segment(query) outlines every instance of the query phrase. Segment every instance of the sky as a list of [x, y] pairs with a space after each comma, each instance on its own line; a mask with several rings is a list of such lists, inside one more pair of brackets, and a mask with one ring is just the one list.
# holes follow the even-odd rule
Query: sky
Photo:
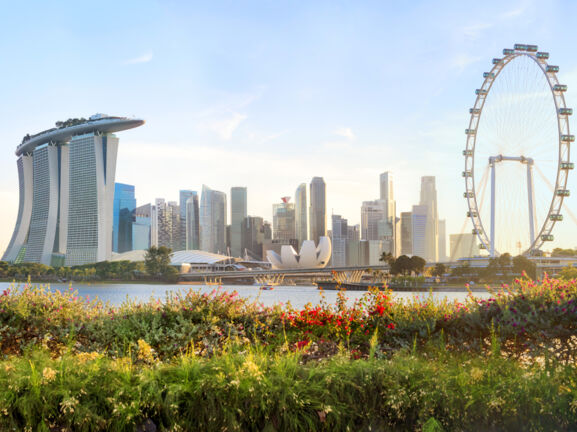
[[[483, 83], [482, 73], [492, 68], [491, 59], [515, 43], [535, 44], [551, 53], [550, 64], [560, 65], [559, 81], [568, 85], [567, 100], [569, 107], [577, 98], [577, 32], [573, 31], [577, 2], [567, 1], [307, 1], [217, 1], [207, 2], [164, 0], [15, 2], [0, 0], [3, 24], [0, 28], [0, 195], [0, 252], [7, 247], [16, 219], [18, 204], [18, 181], [14, 151], [24, 135], [53, 127], [54, 121], [100, 113], [141, 118], [147, 123], [138, 129], [121, 132], [116, 181], [135, 185], [138, 206], [160, 197], [177, 201], [179, 189], [201, 190], [203, 184], [229, 193], [232, 186], [248, 187], [248, 213], [272, 220], [272, 204], [294, 194], [299, 184], [321, 175], [327, 184], [327, 213], [343, 215], [352, 224], [359, 223], [361, 202], [379, 197], [379, 173], [392, 171], [398, 212], [408, 211], [419, 201], [420, 176], [437, 176], [439, 218], [447, 220], [447, 233], [470, 232], [462, 176], [465, 133], [476, 90]], [[553, 247], [577, 247], [577, 221], [568, 217], [555, 227]], [[569, 211], [577, 215], [577, 204], [573, 195], [566, 202]], [[572, 173], [567, 187], [577, 193], [577, 177]]]

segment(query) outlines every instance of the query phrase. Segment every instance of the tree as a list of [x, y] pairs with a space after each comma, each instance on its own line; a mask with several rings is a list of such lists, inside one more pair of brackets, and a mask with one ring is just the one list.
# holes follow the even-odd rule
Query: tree
[[394, 261], [391, 267], [391, 273], [394, 275], [402, 274], [403, 275], [410, 273], [411, 269], [411, 259], [406, 255], [401, 255]]
[[577, 251], [573, 249], [554, 248], [551, 254], [552, 257], [568, 257], [575, 256], [577, 255]]
[[389, 252], [382, 252], [381, 256], [378, 261], [385, 262], [392, 268], [393, 265], [395, 261], [395, 257]]
[[560, 278], [567, 280], [570, 280], [577, 279], [577, 268], [576, 268], [571, 265], [564, 267], [559, 274]]
[[145, 255], [145, 266], [147, 273], [151, 276], [156, 277], [165, 275], [169, 272], [168, 268], [170, 267], [170, 256], [173, 251], [169, 248], [163, 246], [157, 247], [152, 245], [147, 251]]
[[524, 272], [532, 279], [536, 278], [536, 264], [524, 256], [520, 255], [512, 258], [513, 270], [516, 273], [521, 274]]
[[419, 274], [423, 273], [425, 265], [426, 265], [426, 260], [421, 257], [415, 255], [410, 258], [410, 263], [411, 271], [416, 272], [414, 273]]
[[447, 270], [445, 265], [442, 263], [436, 263], [431, 273], [434, 276], [440, 277], [444, 275], [445, 274]]

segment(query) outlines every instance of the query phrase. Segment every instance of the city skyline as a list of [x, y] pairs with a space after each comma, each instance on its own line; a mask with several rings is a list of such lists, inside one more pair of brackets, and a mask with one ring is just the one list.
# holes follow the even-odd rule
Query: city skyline
[[[568, 86], [568, 106], [575, 107], [577, 87], [577, 60], [573, 56], [574, 36], [555, 31], [568, 26], [577, 6], [567, 2], [553, 2], [545, 8], [530, 0], [506, 5], [494, 2], [466, 6], [459, 3], [395, 5], [370, 2], [359, 4], [260, 5], [252, 2], [246, 9], [232, 3], [224, 11], [213, 6], [144, 1], [135, 10], [129, 2], [114, 8], [118, 13], [96, 26], [109, 1], [94, 5], [72, 7], [64, 2], [24, 12], [20, 4], [6, 11], [5, 39], [20, 38], [19, 47], [7, 46], [2, 60], [6, 77], [0, 88], [6, 102], [2, 114], [6, 127], [0, 131], [3, 151], [0, 194], [5, 205], [0, 220], [0, 250], [6, 250], [18, 212], [18, 183], [12, 151], [23, 135], [51, 127], [53, 120], [99, 112], [135, 114], [147, 120], [146, 126], [123, 138], [118, 154], [117, 181], [135, 186], [137, 203], [148, 203], [160, 196], [177, 201], [180, 188], [200, 191], [203, 183], [224, 191], [239, 183], [250, 190], [248, 213], [272, 220], [271, 204], [314, 176], [323, 176], [327, 185], [327, 218], [338, 213], [352, 225], [359, 224], [361, 202], [380, 196], [377, 175], [388, 170], [395, 175], [396, 213], [407, 212], [418, 202], [420, 177], [436, 175], [439, 217], [445, 219], [447, 235], [461, 232], [466, 213], [461, 176], [468, 110], [492, 58], [517, 42], [535, 43], [551, 54], [552, 63], [560, 66], [559, 79]], [[568, 217], [554, 229], [556, 241], [547, 247], [575, 247], [575, 223]], [[84, 73], [61, 76], [52, 71], [52, 63], [72, 61]], [[39, 23], [50, 18], [55, 31], [41, 36]], [[421, 26], [419, 35], [405, 34], [408, 24]], [[26, 15], [29, 29], [19, 28], [17, 18]], [[577, 179], [571, 174], [567, 189], [577, 191]], [[403, 79], [399, 85], [396, 65], [403, 65]], [[573, 196], [565, 202], [577, 214]], [[80, 19], [88, 14], [96, 18], [89, 24]], [[211, 28], [227, 29], [217, 36]], [[183, 22], [196, 23], [184, 28]]]

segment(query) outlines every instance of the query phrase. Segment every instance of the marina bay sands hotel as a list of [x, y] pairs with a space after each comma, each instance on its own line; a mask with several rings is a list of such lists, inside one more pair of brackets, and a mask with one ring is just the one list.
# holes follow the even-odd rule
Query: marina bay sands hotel
[[41, 132], [32, 136], [26, 136], [16, 150], [19, 185], [19, 205], [16, 225], [11, 240], [2, 260], [12, 262], [33, 262], [56, 266], [65, 265], [70, 266], [96, 262], [111, 259], [112, 223], [116, 161], [119, 140], [113, 133], [143, 125], [143, 120], [109, 116], [98, 114], [87, 119], [75, 119], [57, 123], [58, 127]]

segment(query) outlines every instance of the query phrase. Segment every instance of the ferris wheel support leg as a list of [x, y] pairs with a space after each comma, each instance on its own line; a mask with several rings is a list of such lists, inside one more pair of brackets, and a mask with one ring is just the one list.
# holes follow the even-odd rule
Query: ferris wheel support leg
[[495, 256], [495, 165], [494, 161], [491, 165], [491, 219], [490, 250], [490, 256], [493, 257]]
[[531, 163], [527, 163], [527, 186], [528, 192], [529, 220], [530, 242], [531, 246], [535, 240], [535, 233], [534, 216], [535, 210], [534, 206], [535, 204], [533, 182], [533, 172]]

